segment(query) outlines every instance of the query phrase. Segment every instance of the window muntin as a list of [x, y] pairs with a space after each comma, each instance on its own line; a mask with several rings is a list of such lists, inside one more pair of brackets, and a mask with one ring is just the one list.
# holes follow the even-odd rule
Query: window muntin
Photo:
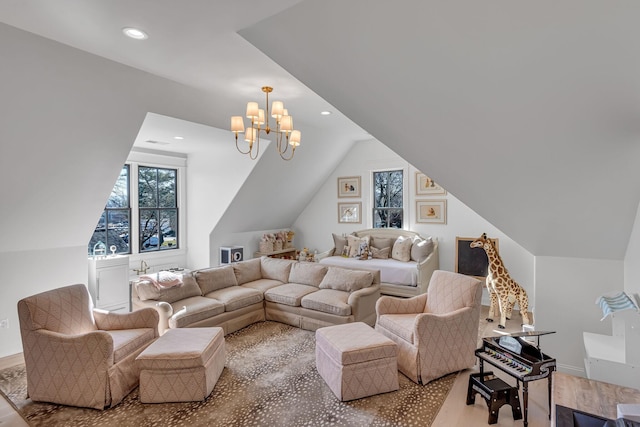
[[96, 226], [88, 246], [88, 254], [92, 256], [94, 247], [99, 240], [106, 245], [107, 253], [111, 254], [110, 246], [116, 246], [116, 254], [129, 254], [131, 251], [129, 240], [131, 229], [130, 217], [131, 217], [129, 183], [130, 170], [129, 165], [124, 165], [118, 178], [114, 186], [104, 209]]
[[373, 172], [373, 181], [374, 185], [373, 192], [373, 228], [403, 228], [403, 170], [394, 170], [392, 171], [385, 171]]
[[142, 166], [138, 167], [138, 196], [139, 218], [139, 252], [161, 251], [178, 248], [178, 220], [177, 197], [177, 170], [164, 168]]

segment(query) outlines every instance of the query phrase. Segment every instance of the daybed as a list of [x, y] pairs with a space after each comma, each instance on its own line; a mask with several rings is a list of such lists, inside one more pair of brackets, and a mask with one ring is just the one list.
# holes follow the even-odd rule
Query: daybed
[[378, 271], [350, 269], [323, 265], [316, 263], [261, 257], [224, 266], [193, 271], [182, 276], [182, 285], [164, 288], [150, 281], [137, 281], [132, 288], [132, 304], [134, 310], [150, 306], [160, 313], [160, 329], [188, 327], [222, 327], [226, 335], [258, 321], [273, 320], [309, 330], [315, 330], [320, 327], [353, 322], [364, 322], [373, 326], [376, 318], [375, 305], [380, 295], [380, 277]]
[[[418, 233], [406, 230], [389, 228], [377, 228], [357, 231], [348, 236], [341, 236], [333, 234], [334, 248], [317, 255], [320, 264], [330, 266], [338, 266], [346, 268], [375, 269], [380, 271], [380, 290], [381, 294], [409, 297], [426, 293], [432, 273], [439, 268], [438, 241], [429, 237], [422, 237]], [[362, 247], [363, 241], [367, 244], [367, 250]], [[367, 257], [362, 255], [363, 251], [368, 251]], [[348, 249], [342, 249], [346, 245]]]

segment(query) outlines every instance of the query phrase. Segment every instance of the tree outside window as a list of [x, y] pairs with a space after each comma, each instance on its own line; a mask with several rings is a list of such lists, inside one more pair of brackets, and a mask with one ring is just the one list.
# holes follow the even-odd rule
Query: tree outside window
[[140, 252], [144, 252], [174, 249], [178, 249], [178, 220], [177, 197], [177, 170], [171, 169], [139, 166], [138, 171], [138, 196], [139, 218], [139, 243]]
[[403, 170], [396, 170], [394, 171], [382, 171], [373, 173], [373, 181], [374, 185], [373, 194], [373, 228], [402, 228], [403, 224]]
[[88, 245], [88, 254], [93, 256], [93, 248], [99, 241], [105, 244], [107, 249], [107, 253], [111, 254], [110, 247], [115, 245], [117, 254], [127, 254], [131, 252], [129, 241], [131, 228], [130, 225], [130, 219], [131, 215], [129, 191], [129, 165], [124, 165], [115, 184]]

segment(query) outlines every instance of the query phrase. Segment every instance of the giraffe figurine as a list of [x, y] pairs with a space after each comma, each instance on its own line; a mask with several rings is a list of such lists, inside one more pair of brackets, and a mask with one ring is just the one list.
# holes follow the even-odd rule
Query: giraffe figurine
[[528, 312], [528, 297], [526, 291], [516, 282], [510, 276], [492, 242], [484, 232], [481, 237], [473, 241], [470, 245], [471, 248], [483, 248], [488, 258], [489, 263], [486, 284], [490, 297], [491, 303], [487, 321], [492, 322], [498, 308], [500, 312], [500, 322], [498, 326], [501, 330], [505, 328], [506, 320], [511, 317], [514, 304], [517, 300], [524, 324], [530, 324]]

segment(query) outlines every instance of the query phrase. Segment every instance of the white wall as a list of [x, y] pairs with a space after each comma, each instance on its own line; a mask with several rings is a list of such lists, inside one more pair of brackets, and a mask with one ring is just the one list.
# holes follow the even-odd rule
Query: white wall
[[555, 334], [541, 338], [541, 344], [544, 352], [556, 358], [559, 370], [584, 377], [584, 356], [583, 331], [611, 335], [611, 322], [609, 318], [601, 322], [602, 312], [595, 302], [598, 297], [604, 293], [621, 289], [623, 282], [623, 273], [624, 267], [622, 261], [558, 257], [536, 257], [535, 262], [536, 286], [536, 330], [556, 331]]
[[0, 271], [2, 271], [2, 279], [0, 283], [0, 319], [9, 319], [9, 329], [0, 329], [0, 357], [16, 354], [22, 351], [17, 310], [17, 302], [22, 298], [57, 287], [81, 283], [86, 284], [88, 275], [87, 248], [86, 243], [81, 246], [64, 248], [18, 252], [8, 252], [0, 253]]
[[[499, 248], [501, 256], [512, 277], [522, 285], [529, 295], [531, 311], [535, 297], [533, 256], [449, 193], [445, 196], [420, 196], [420, 199], [447, 199], [447, 225], [415, 223], [415, 168], [383, 144], [375, 140], [357, 142], [329, 177], [294, 223], [293, 228], [296, 232], [295, 245], [299, 248], [304, 247], [321, 252], [329, 249], [333, 246], [332, 233], [347, 233], [372, 226], [371, 207], [372, 194], [371, 179], [372, 170], [404, 169], [405, 181], [405, 227], [425, 235], [436, 237], [440, 245], [440, 269], [455, 271], [456, 236], [465, 237], [478, 237], [485, 231], [490, 237], [499, 239]], [[361, 201], [363, 206], [363, 224], [338, 224], [337, 211], [337, 202]], [[362, 197], [357, 199], [337, 199], [337, 178], [342, 176], [362, 176]]]

